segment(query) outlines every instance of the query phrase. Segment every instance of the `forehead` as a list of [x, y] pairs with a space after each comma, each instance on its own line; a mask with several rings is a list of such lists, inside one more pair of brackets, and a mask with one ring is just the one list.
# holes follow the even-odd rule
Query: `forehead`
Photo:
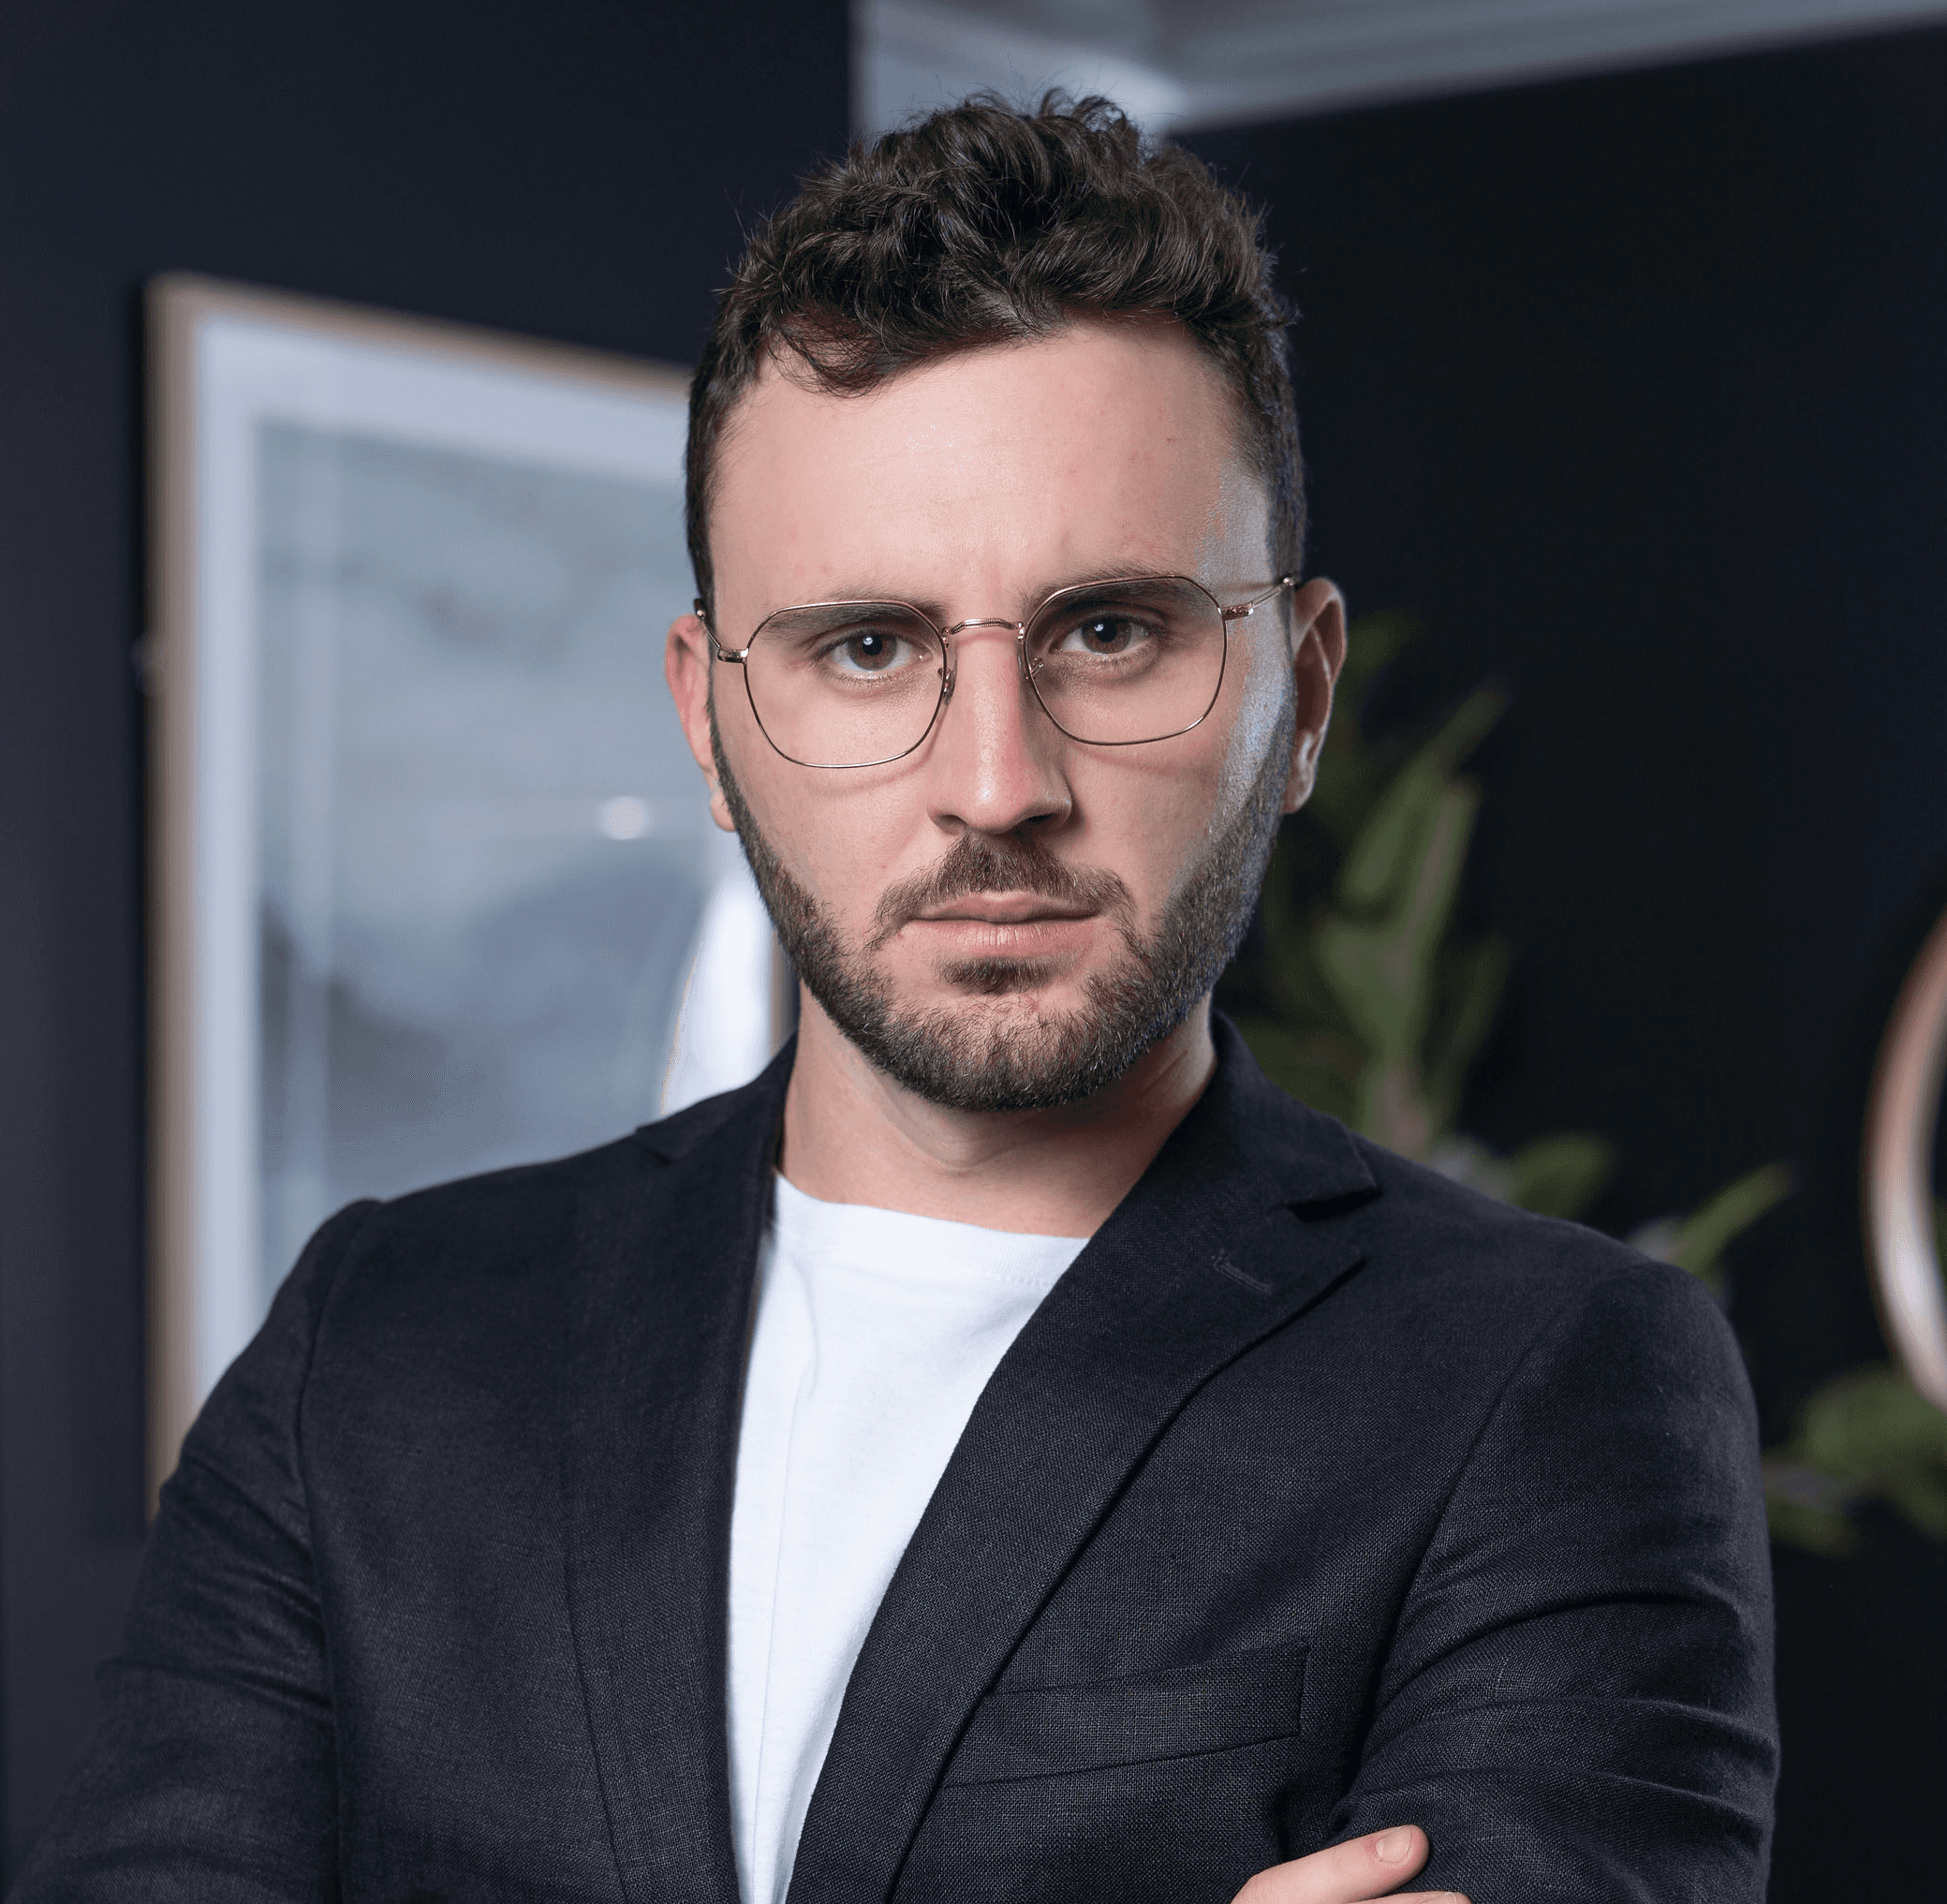
[[1240, 451], [1237, 404], [1227, 382], [1189, 336], [1175, 325], [1075, 322], [1048, 339], [965, 351], [902, 374], [863, 396], [828, 396], [771, 366], [735, 410], [716, 467], [709, 531], [719, 589], [746, 609], [862, 592], [915, 594], [920, 588], [1011, 592], [1127, 567], [1202, 573], [1233, 538], [1261, 556], [1268, 513], [1264, 494]]

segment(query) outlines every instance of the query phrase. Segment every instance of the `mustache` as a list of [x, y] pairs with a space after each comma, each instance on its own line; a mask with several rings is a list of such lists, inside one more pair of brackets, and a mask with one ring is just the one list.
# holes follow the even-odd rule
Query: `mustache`
[[877, 905], [869, 951], [878, 951], [907, 922], [929, 910], [982, 893], [1031, 893], [1080, 909], [1127, 914], [1132, 906], [1128, 889], [1121, 878], [1106, 870], [1067, 866], [1035, 840], [1010, 834], [996, 836], [965, 832], [933, 868], [889, 887]]

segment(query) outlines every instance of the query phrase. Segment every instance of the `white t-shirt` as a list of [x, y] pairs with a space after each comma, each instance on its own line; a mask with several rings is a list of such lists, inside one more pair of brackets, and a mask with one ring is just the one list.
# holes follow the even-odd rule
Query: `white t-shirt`
[[729, 1620], [730, 1786], [743, 1904], [782, 1904], [803, 1824], [852, 1666], [888, 1584], [983, 1387], [1010, 1342], [1087, 1240], [1021, 1234], [810, 1198], [778, 1176], [772, 1222], [760, 1257], [756, 1316], [745, 1375], [731, 1533]]

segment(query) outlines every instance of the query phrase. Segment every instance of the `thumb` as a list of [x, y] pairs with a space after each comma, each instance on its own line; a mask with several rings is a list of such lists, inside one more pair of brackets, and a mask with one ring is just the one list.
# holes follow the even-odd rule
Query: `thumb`
[[1233, 1904], [1351, 1904], [1394, 1896], [1424, 1864], [1431, 1849], [1425, 1833], [1415, 1825], [1391, 1827], [1261, 1871], [1252, 1877], [1238, 1893]]

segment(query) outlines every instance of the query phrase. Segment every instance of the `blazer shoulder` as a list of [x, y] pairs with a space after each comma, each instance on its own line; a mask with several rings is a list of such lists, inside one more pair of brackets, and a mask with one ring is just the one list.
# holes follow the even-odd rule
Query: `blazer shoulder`
[[389, 1369], [400, 1384], [462, 1378], [490, 1387], [561, 1335], [606, 1276], [617, 1291], [667, 1300], [682, 1282], [683, 1236], [695, 1237], [699, 1209], [728, 1209], [750, 1194], [748, 1165], [761, 1151], [789, 1072], [774, 1065], [752, 1084], [597, 1146], [561, 1158], [487, 1172], [352, 1207], [320, 1232], [293, 1277], [312, 1292], [303, 1308], [313, 1332], [306, 1365], [362, 1389]]
[[[1519, 1210], [1362, 1140], [1357, 1141], [1380, 1191], [1349, 1220], [1359, 1225], [1364, 1261], [1348, 1283], [1337, 1339], [1363, 1357], [1369, 1343], [1387, 1344], [1374, 1386], [1397, 1385], [1402, 1367], [1411, 1365], [1416, 1409], [1433, 1397], [1479, 1451], [1497, 1449], [1519, 1465], [1540, 1448], [1573, 1467], [1595, 1443], [1648, 1433], [1709, 1451], [1745, 1497], [1756, 1472], [1756, 1421], [1742, 1353], [1727, 1319], [1697, 1277], [1582, 1225]], [[1486, 1432], [1495, 1421], [1506, 1431], [1498, 1441]]]
[[566, 1157], [502, 1168], [429, 1186], [363, 1205], [364, 1218], [353, 1242], [361, 1257], [431, 1249], [458, 1261], [485, 1262], [524, 1247], [540, 1235], [572, 1227], [577, 1207], [591, 1193], [621, 1191], [655, 1174], [667, 1161], [640, 1131]]
[[710, 1098], [602, 1144], [556, 1159], [517, 1165], [432, 1185], [367, 1207], [358, 1239], [361, 1256], [397, 1255], [479, 1271], [509, 1260], [535, 1265], [612, 1214], [636, 1203], [659, 1175], [672, 1167], [688, 1165], [708, 1180], [715, 1149], [777, 1114], [789, 1070], [789, 1046], [760, 1077], [743, 1087]]
[[1371, 1260], [1394, 1265], [1411, 1279], [1501, 1295], [1552, 1313], [1558, 1304], [1593, 1299], [1599, 1287], [1615, 1284], [1627, 1291], [1630, 1307], [1656, 1312], [1669, 1325], [1721, 1333], [1727, 1328], [1715, 1302], [1694, 1276], [1583, 1224], [1524, 1211], [1355, 1135], [1351, 1138], [1380, 1190], [1363, 1212]]

